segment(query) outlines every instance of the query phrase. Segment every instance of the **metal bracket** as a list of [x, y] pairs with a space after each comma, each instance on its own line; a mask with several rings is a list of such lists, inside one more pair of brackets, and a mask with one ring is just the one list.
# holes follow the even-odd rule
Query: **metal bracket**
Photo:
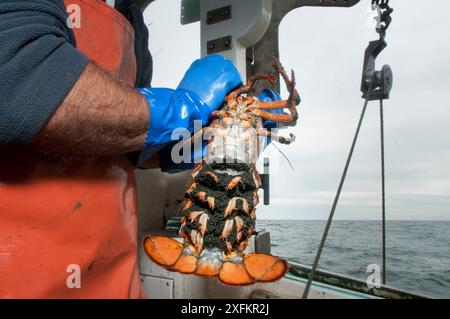
[[[361, 92], [363, 93], [362, 98], [370, 100], [380, 100], [389, 99], [390, 93], [393, 83], [393, 72], [389, 65], [384, 65], [380, 71], [375, 70], [375, 64], [377, 56], [388, 46], [384, 39], [375, 40], [370, 42], [365, 52], [364, 63], [361, 84]], [[369, 87], [371, 87], [370, 97], [368, 95]]]
[[256, 253], [269, 254], [271, 253], [270, 234], [270, 232], [264, 229], [262, 229], [256, 231], [255, 240], [255, 251]]
[[[310, 6], [327, 8], [332, 7], [351, 7], [357, 4], [361, 0], [275, 0], [272, 5], [271, 20], [267, 30], [262, 39], [252, 46], [248, 48], [247, 57], [252, 57], [247, 60], [247, 77], [250, 77], [256, 74], [265, 73], [268, 65], [271, 65], [273, 56], [279, 56], [279, 27], [282, 20], [288, 13], [297, 8]], [[271, 89], [280, 93], [280, 81], [276, 81], [275, 83], [268, 84], [264, 82], [257, 83], [251, 93], [256, 96], [262, 89]]]
[[261, 187], [263, 190], [263, 197], [264, 195], [263, 201], [264, 205], [269, 205], [270, 203], [270, 174], [269, 170], [270, 166], [270, 162], [269, 158], [264, 158], [264, 165], [263, 163], [264, 169], [263, 174], [260, 174], [261, 183]]
[[380, 71], [375, 70], [375, 63], [378, 56], [387, 46], [387, 44], [385, 40], [386, 32], [392, 20], [391, 15], [393, 10], [389, 5], [389, 0], [372, 0], [372, 9], [376, 9], [379, 15], [377, 19], [378, 24], [376, 30], [380, 36], [379, 40], [371, 41], [366, 49], [364, 60], [361, 83], [361, 90], [363, 94], [363, 98], [369, 101], [374, 100], [380, 100], [389, 99], [390, 92], [393, 84], [393, 72], [389, 65], [384, 65]]
[[232, 49], [232, 38], [231, 36], [228, 36], [224, 37], [208, 41], [207, 44], [207, 54], [212, 54], [225, 51]]
[[173, 216], [168, 220], [167, 220], [165, 228], [166, 231], [172, 232], [177, 235], [181, 227], [181, 214], [180, 216], [178, 211], [177, 215]]
[[232, 9], [231, 5], [212, 10], [207, 12], [207, 16], [206, 23], [207, 25], [211, 25], [217, 23], [228, 20], [232, 18], [231, 9]]

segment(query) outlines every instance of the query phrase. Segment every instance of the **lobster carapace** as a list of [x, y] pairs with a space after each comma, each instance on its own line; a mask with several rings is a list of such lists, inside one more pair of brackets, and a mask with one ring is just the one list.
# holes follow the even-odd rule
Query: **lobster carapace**
[[[275, 74], [258, 75], [249, 79], [247, 83], [228, 95], [225, 106], [212, 114], [212, 123], [200, 132], [208, 138], [207, 154], [201, 163], [197, 164], [191, 174], [192, 178], [188, 185], [181, 211], [183, 215], [180, 233], [183, 243], [169, 237], [149, 236], [144, 240], [144, 248], [149, 257], [159, 265], [171, 271], [211, 277], [218, 277], [221, 282], [231, 285], [246, 285], [258, 282], [269, 282], [279, 279], [286, 273], [288, 266], [286, 261], [275, 256], [257, 253], [245, 253], [244, 251], [254, 230], [258, 200], [257, 192], [261, 185], [260, 177], [255, 165], [260, 149], [262, 139], [267, 137], [284, 144], [289, 144], [296, 138], [291, 134], [289, 138], [281, 137], [263, 128], [263, 120], [289, 124], [295, 123], [298, 117], [296, 107], [301, 102], [295, 87], [295, 77], [292, 71], [290, 79], [276, 57], [273, 65]], [[288, 100], [262, 102], [256, 97], [247, 95], [257, 80], [275, 81], [276, 74], [280, 74], [286, 84], [289, 94]], [[289, 113], [277, 114], [267, 111], [276, 109], [288, 109]]]

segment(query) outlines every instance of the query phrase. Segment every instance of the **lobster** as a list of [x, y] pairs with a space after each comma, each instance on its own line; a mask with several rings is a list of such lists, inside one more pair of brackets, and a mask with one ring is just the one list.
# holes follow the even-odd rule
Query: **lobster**
[[[207, 155], [193, 169], [181, 209], [182, 215], [180, 233], [183, 243], [169, 237], [149, 236], [144, 239], [144, 249], [151, 260], [170, 271], [209, 277], [217, 277], [222, 283], [230, 285], [247, 285], [259, 282], [270, 282], [280, 279], [288, 271], [288, 262], [278, 257], [266, 254], [244, 252], [255, 229], [256, 207], [259, 201], [257, 192], [261, 185], [261, 180], [255, 164], [261, 148], [261, 139], [269, 138], [283, 144], [290, 144], [295, 140], [295, 136], [283, 137], [263, 128], [263, 121], [271, 121], [286, 124], [295, 124], [298, 117], [296, 106], [300, 103], [300, 98], [295, 86], [295, 76], [292, 70], [290, 79], [278, 59], [274, 57], [273, 68], [275, 73], [271, 73], [253, 76], [246, 83], [230, 93], [226, 98], [224, 107], [211, 114], [211, 124], [195, 134], [187, 142], [192, 143], [200, 135], [208, 136]], [[263, 102], [248, 93], [257, 81], [264, 80], [274, 83], [278, 74], [284, 79], [289, 93], [288, 100]], [[288, 109], [289, 113], [277, 114], [268, 110]]]

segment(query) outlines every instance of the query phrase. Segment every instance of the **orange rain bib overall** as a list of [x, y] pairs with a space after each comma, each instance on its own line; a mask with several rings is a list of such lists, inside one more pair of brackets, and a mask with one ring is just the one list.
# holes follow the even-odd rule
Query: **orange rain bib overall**
[[[21, 147], [2, 152], [0, 159], [0, 298], [141, 298], [142, 292], [138, 276], [137, 253], [137, 221], [135, 183], [133, 169], [125, 156], [102, 158], [64, 158], [43, 154]], [[66, 5], [77, 4], [81, 10], [81, 24], [79, 29], [74, 29], [78, 49], [98, 65], [130, 85], [134, 85], [136, 73], [136, 60], [134, 52], [134, 30], [127, 20], [118, 12], [100, 0], [65, 0]]]

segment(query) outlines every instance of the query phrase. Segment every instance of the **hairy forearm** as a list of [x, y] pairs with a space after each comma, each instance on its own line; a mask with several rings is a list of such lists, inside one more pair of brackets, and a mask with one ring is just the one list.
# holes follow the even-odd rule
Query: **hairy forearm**
[[40, 149], [51, 152], [63, 154], [96, 155], [109, 155], [122, 154], [142, 149], [145, 143], [149, 121], [149, 111], [145, 97], [123, 83], [119, 82], [93, 63], [89, 63], [77, 82], [46, 125], [34, 139], [32, 143]]

